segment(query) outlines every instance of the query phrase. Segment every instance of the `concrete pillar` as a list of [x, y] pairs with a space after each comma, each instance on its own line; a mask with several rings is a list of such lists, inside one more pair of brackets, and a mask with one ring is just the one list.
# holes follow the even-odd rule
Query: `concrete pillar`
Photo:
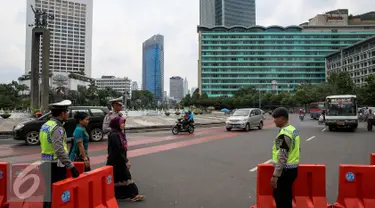
[[40, 107], [39, 92], [39, 58], [40, 36], [38, 33], [39, 28], [34, 28], [32, 32], [32, 41], [31, 66], [31, 81], [30, 85], [31, 97], [31, 105], [32, 109], [38, 108]]
[[[49, 69], [50, 47], [50, 31], [45, 28], [34, 28], [32, 32], [32, 55], [31, 62], [32, 60], [31, 79], [31, 105], [33, 109], [38, 107], [42, 111], [48, 110], [49, 98]], [[40, 77], [39, 67], [40, 41], [41, 37], [43, 37], [42, 60], [42, 76]], [[39, 80], [41, 77], [41, 84], [39, 87]]]
[[44, 28], [43, 29], [43, 42], [42, 61], [42, 70], [41, 97], [41, 108], [42, 112], [48, 110], [49, 100], [49, 92], [50, 88], [49, 83], [49, 77], [50, 69], [49, 71], [50, 51], [50, 31]]

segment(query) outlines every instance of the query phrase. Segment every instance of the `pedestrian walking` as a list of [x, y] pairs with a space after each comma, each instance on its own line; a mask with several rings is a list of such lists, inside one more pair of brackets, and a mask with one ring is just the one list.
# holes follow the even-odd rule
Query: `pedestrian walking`
[[69, 156], [71, 161], [80, 162], [84, 162], [85, 168], [85, 172], [87, 172], [91, 170], [88, 154], [89, 135], [87, 132], [86, 128], [89, 122], [89, 117], [87, 113], [85, 112], [76, 112], [74, 116], [75, 119], [77, 124], [73, 134], [73, 138], [70, 150]]
[[111, 131], [108, 138], [108, 154], [106, 166], [107, 165], [113, 166], [114, 179], [115, 187], [115, 197], [118, 199], [131, 199], [132, 202], [143, 200], [145, 196], [139, 195], [137, 186], [133, 180], [130, 172], [130, 168], [131, 164], [127, 156], [128, 143], [125, 132], [124, 133], [126, 119], [123, 117], [116, 117], [111, 120], [110, 125]]
[[289, 119], [288, 110], [282, 107], [278, 107], [273, 113], [274, 122], [276, 126], [280, 128], [279, 132], [274, 142], [272, 150], [272, 159], [274, 167], [273, 175], [270, 182], [274, 190], [273, 193], [277, 208], [292, 208], [292, 187], [294, 182], [297, 177], [298, 171], [298, 166], [300, 158], [300, 137], [298, 132], [295, 127], [289, 124]]
[[44, 175], [44, 182], [46, 185], [46, 193], [44, 199], [43, 208], [48, 208], [52, 207], [51, 195], [52, 189], [52, 184], [61, 180], [66, 179], [66, 168], [69, 168], [74, 178], [78, 177], [79, 173], [75, 166], [69, 158], [68, 153], [67, 140], [67, 136], [66, 131], [63, 126], [64, 121], [68, 120], [68, 108], [71, 104], [71, 100], [66, 100], [56, 103], [50, 104], [52, 117], [45, 123], [41, 127], [39, 135], [41, 150], [41, 158], [43, 162], [41, 166], [42, 171]]
[[110, 100], [109, 101], [112, 107], [112, 111], [109, 112], [105, 117], [103, 123], [103, 133], [106, 134], [107, 134], [112, 131], [111, 130], [110, 126], [109, 126], [112, 119], [116, 117], [121, 117], [123, 116], [121, 112], [119, 111], [123, 110], [123, 106], [124, 106], [122, 102], [122, 97], [119, 98]]
[[372, 131], [372, 129], [374, 122], [374, 113], [371, 108], [370, 110], [369, 108], [367, 116], [367, 127], [368, 131]]

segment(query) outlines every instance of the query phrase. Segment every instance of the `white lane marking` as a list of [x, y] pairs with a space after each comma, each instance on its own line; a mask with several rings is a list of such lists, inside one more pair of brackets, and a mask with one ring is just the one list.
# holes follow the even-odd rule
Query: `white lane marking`
[[309, 138], [305, 141], [309, 141], [315, 138], [315, 136], [313, 136]]
[[323, 131], [321, 132], [323, 132], [327, 129], [325, 128], [321, 130]]
[[[249, 170], [249, 172], [255, 172], [257, 169], [257, 167], [253, 167], [255, 168]], [[267, 164], [272, 162], [272, 159], [266, 161], [262, 164]]]

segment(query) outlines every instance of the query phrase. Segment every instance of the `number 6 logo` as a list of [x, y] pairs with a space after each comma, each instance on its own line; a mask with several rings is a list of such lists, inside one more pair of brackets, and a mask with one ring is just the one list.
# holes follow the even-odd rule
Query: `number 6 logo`
[[[38, 188], [40, 184], [40, 179], [38, 175], [33, 173], [32, 174], [28, 174], [41, 164], [40, 162], [35, 162], [25, 167], [27, 168], [21, 171], [21, 172], [16, 178], [13, 184], [13, 189], [14, 193], [18, 198], [23, 200], [24, 199], [30, 198], [36, 191]], [[33, 179], [33, 183], [31, 187], [25, 192], [24, 193], [20, 193], [20, 187], [28, 180], [32, 178]]]

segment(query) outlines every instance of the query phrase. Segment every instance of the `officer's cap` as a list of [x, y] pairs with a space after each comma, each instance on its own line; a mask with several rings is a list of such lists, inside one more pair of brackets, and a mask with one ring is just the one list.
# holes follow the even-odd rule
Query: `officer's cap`
[[273, 112], [272, 116], [275, 118], [283, 117], [287, 119], [288, 119], [289, 115], [288, 114], [288, 110], [284, 107], [280, 107], [276, 108]]
[[64, 110], [68, 109], [68, 107], [73, 103], [69, 100], [63, 100], [63, 101], [55, 103], [50, 104], [48, 105], [52, 108], [50, 109], [60, 109]]
[[121, 97], [114, 99], [108, 101], [112, 104], [116, 104], [115, 103], [120, 105], [123, 106], [122, 100], [123, 102], [123, 98], [121, 95]]

